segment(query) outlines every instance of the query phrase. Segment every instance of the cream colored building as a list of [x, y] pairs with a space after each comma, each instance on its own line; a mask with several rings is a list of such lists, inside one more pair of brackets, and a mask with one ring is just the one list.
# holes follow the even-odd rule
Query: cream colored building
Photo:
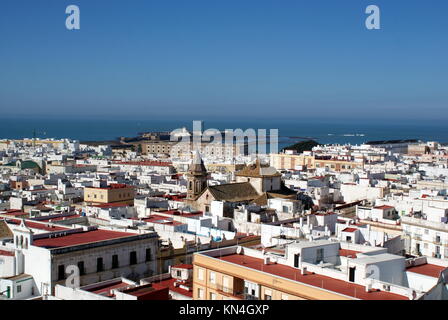
[[[438, 279], [442, 276], [438, 273], [448, 271], [444, 265], [433, 265], [425, 261], [416, 261], [397, 255], [387, 253], [387, 249], [375, 247], [342, 243], [324, 240], [316, 240], [311, 242], [303, 241], [292, 243], [285, 247], [265, 248], [253, 248], [238, 246], [216, 249], [194, 254], [193, 265], [193, 300], [399, 300], [440, 299], [444, 297], [439, 294], [440, 287]], [[429, 279], [420, 276], [422, 268], [431, 273], [432, 278], [423, 289], [422, 284]], [[375, 277], [370, 277], [370, 270], [379, 270]]]
[[309, 169], [323, 168], [327, 168], [333, 171], [338, 171], [336, 172], [345, 171], [350, 171], [356, 168], [362, 169], [364, 166], [364, 162], [358, 162], [342, 160], [334, 159], [328, 159], [330, 160], [316, 158], [316, 157], [307, 155], [299, 154], [288, 154], [281, 153], [277, 154], [270, 154], [270, 164], [278, 170], [286, 170], [295, 169], [299, 166], [305, 166]]
[[135, 193], [134, 187], [123, 184], [112, 184], [105, 187], [86, 187], [84, 190], [84, 201], [88, 204], [98, 204], [123, 203], [127, 203], [133, 206]]
[[[169, 155], [173, 158], [191, 158], [191, 151], [195, 151], [196, 147], [191, 143], [185, 143], [174, 141], [146, 141], [141, 143], [142, 149], [142, 153], [146, 155], [156, 155], [165, 154]], [[231, 159], [234, 157], [241, 155], [246, 155], [248, 151], [248, 147], [247, 144], [243, 144], [235, 143], [231, 144], [225, 143], [212, 143], [202, 142], [198, 148], [203, 157], [213, 157], [227, 159]]]

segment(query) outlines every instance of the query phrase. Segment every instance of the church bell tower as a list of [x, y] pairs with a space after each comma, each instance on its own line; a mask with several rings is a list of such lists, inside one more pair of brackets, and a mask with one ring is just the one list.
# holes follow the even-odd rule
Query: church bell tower
[[191, 200], [195, 200], [207, 186], [207, 177], [208, 175], [205, 166], [201, 157], [198, 151], [196, 151], [194, 156], [193, 161], [190, 165], [188, 174], [187, 175], [187, 183], [188, 181], [187, 190], [187, 199]]

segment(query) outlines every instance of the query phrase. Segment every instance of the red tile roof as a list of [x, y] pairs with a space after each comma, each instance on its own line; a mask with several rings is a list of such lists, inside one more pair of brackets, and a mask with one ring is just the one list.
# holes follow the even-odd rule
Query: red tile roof
[[151, 216], [144, 218], [141, 220], [149, 223], [153, 223], [169, 225], [180, 225], [184, 223], [182, 223], [177, 221], [173, 221], [171, 218], [163, 216], [157, 215], [151, 215]]
[[35, 221], [45, 222], [43, 221], [48, 222], [49, 220], [54, 221], [59, 221], [64, 220], [64, 218], [68, 219], [72, 219], [76, 218], [81, 217], [81, 215], [75, 214], [70, 214], [72, 215], [58, 216], [54, 217], [51, 215], [48, 216], [44, 219], [39, 219]]
[[14, 252], [7, 251], [1, 250], [0, 251], [0, 256], [14, 256]]
[[116, 189], [133, 188], [133, 186], [124, 184], [114, 183], [115, 184], [111, 184], [105, 187], [88, 187], [86, 188], [103, 189], [107, 190]]
[[348, 227], [348, 228], [343, 229], [342, 232], [347, 232], [351, 233], [356, 231], [359, 229], [353, 228]]
[[136, 234], [115, 231], [103, 230], [91, 230], [93, 231], [88, 231], [70, 234], [63, 236], [53, 238], [49, 238], [37, 239], [32, 242], [34, 246], [50, 248], [57, 248], [64, 247], [73, 246], [115, 239], [128, 237], [132, 236], [136, 236]]
[[423, 264], [425, 265], [415, 266], [406, 269], [406, 271], [407, 271], [424, 275], [436, 278], [439, 278], [440, 272], [447, 268], [445, 267], [439, 266], [431, 264]]
[[4, 213], [1, 213], [1, 214], [9, 216], [28, 216], [29, 218], [29, 213], [23, 212], [19, 210], [14, 210], [12, 211], [8, 211]]
[[192, 217], [197, 216], [202, 216], [203, 214], [203, 212], [202, 211], [190, 212], [181, 212], [177, 210], [168, 210], [164, 211], [159, 211], [159, 213], [161, 213], [176, 216]]
[[383, 205], [381, 206], [377, 206], [373, 208], [378, 209], [385, 210], [387, 209], [391, 209], [395, 208], [393, 206]]
[[153, 282], [152, 284], [154, 288], [164, 288], [168, 287], [170, 291], [172, 291], [186, 296], [192, 298], [193, 294], [193, 292], [179, 287], [174, 286], [174, 284], [176, 281], [176, 279], [172, 278], [170, 278], [168, 279], [156, 282]]
[[118, 162], [117, 164], [126, 165], [130, 165], [147, 166], [172, 166], [172, 163], [170, 162], [152, 161], [129, 161], [125, 162]]
[[356, 258], [356, 254], [361, 252], [352, 250], [344, 249], [340, 249], [339, 251], [339, 255], [342, 256]]
[[348, 296], [363, 300], [409, 300], [408, 297], [382, 291], [374, 291], [366, 292], [364, 286], [359, 285], [352, 283], [313, 273], [307, 273], [306, 275], [302, 275], [300, 270], [287, 266], [273, 263], [266, 265], [263, 260], [245, 255], [232, 254], [225, 256], [215, 258], [218, 259], [236, 264], [245, 267], [268, 273], [299, 282]]
[[[46, 223], [32, 222], [28, 220], [29, 221], [25, 221], [25, 224], [28, 228], [33, 229], [48, 231], [60, 231], [67, 230], [70, 228], [66, 227], [63, 227], [54, 225], [50, 225]], [[10, 224], [20, 225], [21, 221], [17, 219], [13, 219], [11, 220], [6, 220], [7, 223]]]
[[115, 282], [111, 284], [109, 283], [105, 285], [101, 285], [87, 290], [88, 291], [97, 294], [104, 294], [109, 297], [114, 297], [115, 295], [111, 293], [113, 289], [125, 288], [129, 286], [131, 284], [120, 281], [119, 282]]
[[170, 268], [174, 268], [189, 269], [193, 269], [193, 265], [189, 264], [176, 264], [178, 265], [174, 265]]

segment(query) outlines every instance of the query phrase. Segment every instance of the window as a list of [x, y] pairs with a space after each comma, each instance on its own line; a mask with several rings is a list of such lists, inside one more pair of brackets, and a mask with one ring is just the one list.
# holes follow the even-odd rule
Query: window
[[137, 264], [137, 255], [136, 251], [132, 251], [131, 253], [130, 251], [130, 265], [134, 265]]
[[223, 276], [223, 291], [226, 292], [231, 292], [231, 289], [229, 283], [229, 278], [227, 276]]
[[112, 258], [112, 266], [113, 270], [114, 268], [118, 268], [119, 266], [119, 264], [118, 255], [113, 255]]
[[295, 254], [294, 257], [294, 267], [297, 268], [299, 267], [300, 255], [301, 254]]
[[198, 268], [198, 274], [197, 272], [198, 280], [199, 280], [203, 281], [204, 279], [204, 269], [200, 268]]
[[213, 284], [217, 283], [216, 282], [216, 273], [212, 271], [211, 271], [209, 275], [210, 277], [210, 282]]
[[19, 286], [18, 284], [17, 289], [17, 293], [19, 293], [23, 290], [20, 289], [22, 289], [20, 284]]
[[216, 300], [216, 294], [212, 292], [210, 294], [210, 300]]
[[272, 291], [267, 289], [264, 292], [264, 300], [272, 300]]
[[349, 281], [351, 282], [355, 282], [355, 279], [356, 267], [350, 267], [349, 270]]
[[203, 293], [203, 289], [202, 288], [198, 288], [198, 297], [199, 299], [203, 299], [204, 295]]
[[150, 261], [152, 260], [151, 253], [151, 248], [147, 248], [146, 251], [146, 256], [145, 261]]
[[182, 271], [181, 270], [177, 270], [176, 273], [178, 278], [180, 278], [182, 275]]
[[324, 255], [324, 250], [323, 248], [319, 248], [318, 250], [317, 248], [317, 255], [316, 260], [317, 260], [316, 262], [318, 263], [322, 261], [323, 261]]
[[79, 275], [81, 275], [81, 276], [85, 274], [85, 272], [84, 261], [79, 261], [77, 265], [79, 270]]
[[58, 268], [58, 280], [62, 280], [65, 279], [65, 266], [63, 265], [59, 265]]
[[425, 235], [428, 235], [429, 234], [429, 230], [427, 229], [424, 230]]
[[97, 272], [102, 272], [104, 269], [103, 259], [104, 258], [100, 257], [98, 258], [97, 259]]

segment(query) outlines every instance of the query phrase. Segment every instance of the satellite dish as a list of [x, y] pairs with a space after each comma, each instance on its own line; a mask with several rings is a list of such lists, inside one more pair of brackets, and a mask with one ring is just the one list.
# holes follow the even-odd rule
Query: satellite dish
[[240, 246], [238, 246], [236, 250], [236, 252], [238, 255], [243, 253], [243, 248]]

